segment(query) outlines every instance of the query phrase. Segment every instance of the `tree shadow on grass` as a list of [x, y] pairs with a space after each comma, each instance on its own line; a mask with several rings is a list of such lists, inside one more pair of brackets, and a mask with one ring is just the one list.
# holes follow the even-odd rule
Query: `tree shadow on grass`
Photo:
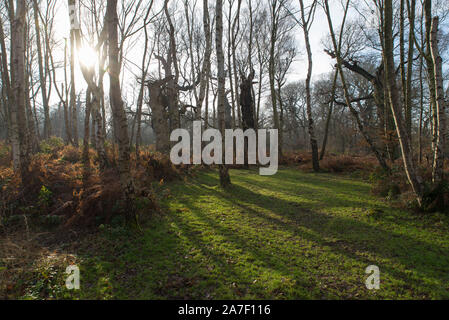
[[[299, 177], [296, 183], [290, 179], [285, 178], [282, 176], [276, 176], [266, 180], [261, 184], [256, 177], [249, 175], [239, 176], [239, 180], [249, 185], [254, 185], [259, 190], [264, 190], [273, 193], [278, 192], [286, 195], [295, 197], [302, 196], [306, 197], [310, 201], [319, 202], [322, 208], [336, 205], [339, 207], [354, 207], [365, 208], [370, 206], [370, 202], [375, 202], [367, 197], [370, 192], [369, 186], [359, 186], [355, 189], [351, 189], [347, 184], [339, 182], [333, 185], [334, 180], [328, 181], [323, 177], [316, 177], [320, 180], [310, 180], [304, 181]], [[376, 208], [383, 209], [389, 209], [389, 206], [385, 203], [376, 202]], [[328, 197], [329, 203], [322, 201]]]
[[[407, 281], [407, 288], [411, 286], [418, 288], [423, 285], [438, 291], [444, 290], [444, 283], [449, 280], [447, 273], [448, 258], [440, 247], [433, 244], [415, 239], [406, 235], [393, 232], [353, 219], [333, 216], [305, 209], [292, 202], [254, 192], [238, 184], [234, 184], [231, 188], [224, 190], [216, 188], [210, 188], [206, 190], [203, 182], [194, 182], [194, 192], [207, 192], [241, 208], [241, 213], [259, 219], [263, 217], [269, 224], [274, 225], [295, 235], [313, 242], [323, 247], [330, 247], [332, 251], [368, 265], [376, 263], [374, 255], [403, 265], [406, 270], [413, 271], [418, 275], [417, 279], [391, 265], [380, 266], [382, 271], [388, 273], [395, 278]], [[187, 205], [205, 220], [221, 234], [229, 234], [229, 230], [217, 225], [204, 213], [191, 202], [184, 199], [180, 201]], [[252, 250], [255, 257], [261, 260], [267, 256], [268, 252], [258, 252], [252, 246], [248, 251]], [[238, 247], [244, 247], [246, 239], [240, 239], [234, 235], [229, 241], [237, 241]], [[431, 284], [424, 284], [422, 276], [435, 281]], [[356, 206], [364, 204], [363, 202], [352, 201], [349, 205]], [[269, 210], [273, 214], [267, 214], [265, 210]], [[435, 262], [439, 265], [431, 265]], [[210, 181], [206, 184], [211, 185]]]
[[[199, 249], [206, 259], [211, 261], [213, 266], [218, 268], [219, 272], [214, 274], [216, 278], [212, 279], [219, 286], [225, 286], [227, 290], [232, 290], [224, 293], [226, 298], [230, 298], [255, 297], [259, 299], [271, 299], [275, 293], [266, 290], [263, 283], [259, 282], [254, 283], [254, 272], [247, 272], [244, 270], [245, 266], [240, 265], [236, 265], [234, 259], [241, 258], [234, 256], [223, 247], [223, 244], [218, 243], [212, 244], [204, 240], [199, 232], [190, 228], [188, 224], [182, 219], [181, 215], [172, 215], [171, 218], [183, 233], [196, 248]], [[221, 226], [213, 219], [209, 218], [207, 214], [203, 214], [202, 211], [190, 202], [183, 201], [182, 203], [194, 214], [196, 218], [208, 225], [215, 234], [225, 238], [227, 243], [235, 249], [248, 253], [258, 264], [263, 264], [263, 268], [270, 268], [275, 271], [274, 267], [275, 263], [271, 260], [277, 258], [253, 246], [248, 250], [248, 241], [229, 229]], [[311, 295], [305, 291], [298, 295], [294, 298], [311, 298]], [[206, 273], [199, 271], [204, 279], [211, 276]], [[306, 278], [307, 274], [303, 272], [301, 279]]]
[[[444, 296], [444, 285], [449, 282], [448, 273], [449, 257], [441, 247], [405, 234], [383, 229], [366, 221], [313, 211], [297, 197], [280, 198], [285, 193], [292, 192], [292, 188], [282, 186], [283, 182], [288, 181], [286, 175], [275, 176], [273, 181], [250, 176], [251, 171], [246, 174], [231, 175], [235, 184], [226, 189], [219, 188], [216, 173], [203, 174], [189, 182], [170, 186], [178, 198], [168, 199], [168, 213], [158, 222], [152, 222], [144, 236], [134, 237], [125, 248], [102, 246], [98, 252], [100, 262], [111, 265], [106, 271], [111, 273], [111, 286], [117, 290], [112, 293], [113, 298], [194, 299], [221, 298], [298, 299], [307, 298], [351, 298], [356, 290], [359, 297], [368, 298], [373, 297], [364, 286], [364, 268], [372, 264], [380, 266], [382, 283], [389, 287], [389, 292], [381, 290], [374, 297], [437, 297]], [[346, 198], [340, 192], [351, 193], [350, 187], [341, 188], [331, 196], [338, 199], [333, 202], [332, 207], [370, 207], [366, 202]], [[298, 181], [305, 197], [319, 193], [320, 189], [309, 187], [316, 179], [308, 176], [306, 181]], [[126, 235], [119, 239], [114, 236], [112, 244], [129, 241]], [[295, 283], [276, 281], [283, 278], [293, 279]], [[312, 205], [320, 207], [320, 200], [318, 196]], [[396, 221], [397, 225], [407, 228], [404, 221]], [[333, 180], [324, 186], [332, 189]], [[123, 261], [124, 267], [116, 267], [119, 261]], [[101, 273], [96, 272], [91, 278], [96, 279]], [[325, 282], [333, 291], [322, 287]], [[266, 195], [259, 191], [272, 190]], [[354, 277], [347, 273], [358, 273]], [[258, 276], [263, 277], [254, 283]], [[318, 181], [326, 178], [319, 176]]]

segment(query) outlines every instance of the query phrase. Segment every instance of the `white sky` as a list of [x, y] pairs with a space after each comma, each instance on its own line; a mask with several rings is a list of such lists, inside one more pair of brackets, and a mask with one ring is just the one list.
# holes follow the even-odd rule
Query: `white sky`
[[[324, 51], [322, 41], [329, 32], [329, 30], [327, 18], [322, 8], [318, 7], [310, 33], [311, 46], [313, 55], [313, 77], [316, 78], [320, 75], [330, 72], [335, 64], [335, 60], [331, 59]], [[300, 58], [295, 62], [289, 75], [289, 81], [295, 81], [305, 79], [307, 71], [307, 59], [304, 46], [304, 36], [301, 29], [297, 27], [297, 36], [298, 42], [303, 53], [297, 56]], [[330, 4], [330, 8], [334, 24], [334, 29], [337, 31], [343, 17], [342, 8], [338, 1], [334, 1]]]
[[[311, 43], [313, 54], [313, 77], [316, 78], [323, 74], [331, 71], [334, 63], [323, 50], [322, 40], [328, 33], [328, 25], [326, 17], [321, 7], [318, 7], [316, 12], [315, 19], [310, 32]], [[307, 59], [305, 55], [304, 44], [304, 40], [302, 31], [299, 27], [295, 29], [300, 52], [291, 67], [288, 77], [289, 82], [301, 80], [306, 77], [307, 67]], [[60, 3], [58, 12], [55, 18], [55, 24], [57, 27], [55, 31], [55, 38], [63, 44], [63, 39], [69, 37], [70, 28], [68, 16], [67, 5], [65, 1]], [[333, 1], [330, 4], [334, 22], [336, 28], [338, 27], [342, 18], [342, 9], [339, 1]], [[127, 58], [140, 66], [141, 53], [137, 48], [128, 53]], [[76, 83], [77, 91], [85, 89], [85, 82], [78, 67], [77, 66]], [[129, 88], [134, 78], [130, 73], [125, 70], [125, 85]], [[51, 99], [55, 105], [58, 101], [57, 93], [53, 93]], [[55, 60], [62, 60], [62, 56], [55, 54]], [[62, 74], [57, 75], [59, 81], [63, 78]], [[105, 90], [109, 84], [106, 76]], [[182, 2], [177, 9], [183, 10]], [[198, 8], [201, 4], [201, 1], [198, 1]], [[212, 7], [214, 1], [210, 1]], [[133, 51], [137, 52], [133, 57]], [[293, 1], [294, 4], [298, 1]]]

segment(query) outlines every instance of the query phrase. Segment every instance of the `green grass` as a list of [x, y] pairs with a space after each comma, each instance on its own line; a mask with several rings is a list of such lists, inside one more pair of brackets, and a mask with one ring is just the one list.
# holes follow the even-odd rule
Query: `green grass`
[[[232, 186], [225, 190], [218, 186], [218, 173], [214, 171], [200, 173], [195, 178], [165, 186], [165, 196], [162, 202], [163, 214], [153, 218], [146, 224], [142, 236], [120, 228], [107, 227], [89, 243], [82, 246], [78, 253], [81, 263], [81, 290], [71, 297], [87, 299], [366, 299], [449, 299], [449, 219], [442, 215], [421, 216], [393, 208], [387, 203], [370, 194], [370, 185], [365, 182], [328, 174], [312, 174], [284, 168], [272, 177], [259, 176], [255, 170], [231, 170]], [[365, 286], [365, 267], [376, 264], [380, 269], [380, 290], [367, 290]]]

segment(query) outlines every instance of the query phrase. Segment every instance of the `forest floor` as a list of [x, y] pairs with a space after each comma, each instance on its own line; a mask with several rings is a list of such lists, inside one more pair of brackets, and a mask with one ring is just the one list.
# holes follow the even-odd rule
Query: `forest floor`
[[[56, 249], [49, 248], [34, 263], [34, 271], [21, 279], [22, 299], [54, 298], [83, 299], [442, 299], [449, 299], [449, 217], [441, 214], [424, 215], [397, 209], [370, 193], [371, 186], [368, 182], [339, 175], [306, 173], [293, 168], [283, 168], [274, 176], [259, 176], [257, 170], [231, 170], [232, 186], [227, 189], [219, 188], [218, 173], [214, 170], [202, 171], [192, 178], [159, 186], [161, 213], [148, 219], [142, 218], [143, 233], [129, 231], [119, 225], [100, 226], [100, 231]], [[69, 261], [80, 266], [81, 290], [71, 291], [64, 289], [65, 277], [64, 270]], [[380, 268], [380, 290], [368, 290], [364, 283], [369, 275], [364, 271], [371, 264]]]

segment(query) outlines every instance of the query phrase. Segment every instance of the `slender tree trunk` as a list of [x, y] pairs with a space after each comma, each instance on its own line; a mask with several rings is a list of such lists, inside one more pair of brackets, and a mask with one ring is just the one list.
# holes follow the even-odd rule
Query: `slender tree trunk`
[[[64, 113], [64, 120], [65, 126], [66, 142], [69, 143], [73, 143], [72, 138], [72, 133], [69, 116], [68, 103], [68, 98], [67, 94], [65, 95], [66, 101], [65, 99], [63, 103]], [[64, 53], [64, 71], [65, 89], [63, 86], [63, 91], [66, 92], [68, 91], [67, 70], [67, 54], [68, 42], [66, 38], [65, 40]]]
[[33, 5], [35, 28], [35, 33], [38, 58], [39, 75], [40, 81], [40, 89], [42, 97], [42, 101], [44, 110], [44, 139], [49, 139], [52, 133], [50, 117], [48, 96], [47, 93], [47, 82], [46, 84], [47, 75], [44, 70], [43, 63], [43, 58], [41, 42], [39, 16], [39, 8], [37, 0], [33, 0]]
[[26, 0], [16, 0], [16, 14], [12, 25], [11, 44], [12, 69], [14, 74], [13, 80], [14, 100], [16, 112], [17, 121], [20, 152], [20, 169], [23, 186], [27, 186], [30, 181], [29, 170], [30, 156], [28, 148], [28, 143], [29, 139], [28, 134], [28, 128], [26, 118], [26, 104], [25, 99], [26, 95], [25, 66], [25, 60], [26, 52], [24, 40], [24, 36], [26, 20]]
[[[400, 54], [400, 65], [399, 65], [401, 80], [400, 85], [401, 83], [401, 91], [403, 92], [402, 99], [402, 104], [404, 107], [405, 119], [405, 123], [408, 135], [411, 137], [411, 117], [409, 119], [408, 114], [409, 113], [408, 108], [412, 106], [407, 105], [407, 97], [406, 86], [407, 78], [405, 64], [406, 64], [405, 59], [405, 0], [400, 0], [400, 6], [399, 29], [399, 36], [400, 44], [399, 42]], [[406, 63], [410, 64], [411, 60]], [[409, 115], [411, 116], [411, 111]]]
[[232, 14], [233, 2], [229, 2], [229, 7], [228, 16], [229, 14], [227, 31], [228, 37], [227, 60], [228, 66], [228, 74], [231, 98], [232, 110], [232, 128], [234, 129], [236, 126], [236, 122], [237, 118], [236, 113], [236, 103], [237, 99], [235, 97], [236, 94], [234, 90], [234, 82], [233, 73], [234, 69], [232, 61], [233, 53], [232, 55], [233, 45], [233, 41], [232, 39], [234, 35], [232, 33], [233, 30], [231, 20], [232, 22]]
[[430, 108], [432, 120], [432, 150], [436, 150], [438, 127], [438, 114], [436, 108], [436, 99], [435, 74], [435, 68], [431, 53], [431, 42], [432, 14], [432, 0], [424, 0], [423, 4], [425, 23], [425, 39], [426, 49], [425, 58], [427, 66], [429, 91], [430, 93]]
[[[225, 122], [225, 76], [224, 63], [223, 40], [223, 0], [216, 0], [216, 41], [218, 77], [218, 111], [219, 129], [222, 135], [223, 140], [224, 143], [225, 132], [226, 127]], [[223, 164], [219, 165], [219, 169], [220, 183], [222, 187], [226, 187], [231, 183], [228, 168], [224, 163], [225, 155], [223, 151]]]
[[420, 112], [418, 134], [418, 142], [419, 156], [419, 160], [418, 160], [420, 165], [422, 164], [423, 144], [423, 127], [424, 105], [424, 88], [423, 69], [423, 65], [424, 63], [423, 58], [421, 55], [420, 62], [419, 74], [420, 90]]
[[88, 88], [86, 91], [86, 105], [84, 121], [84, 126], [83, 149], [82, 155], [83, 171], [83, 184], [85, 190], [88, 186], [87, 185], [91, 172], [89, 151], [90, 121], [90, 117], [92, 108], [91, 99], [91, 90]]
[[[14, 56], [10, 55], [11, 63], [11, 77], [9, 74], [8, 58], [5, 40], [5, 36], [3, 27], [3, 23], [0, 17], [0, 45], [2, 53], [2, 79], [3, 89], [6, 89], [6, 104], [5, 106], [8, 111], [8, 131], [9, 137], [12, 147], [12, 153], [13, 167], [15, 171], [20, 170], [20, 153], [19, 132], [19, 128], [17, 124], [17, 110], [14, 103], [14, 91], [11, 84], [14, 80], [14, 76], [12, 68], [13, 57]], [[11, 53], [13, 53], [13, 49], [11, 46]]]
[[439, 18], [435, 17], [433, 20], [431, 34], [431, 51], [433, 60], [435, 79], [436, 112], [438, 117], [438, 126], [437, 139], [434, 152], [433, 177], [432, 175], [434, 184], [438, 184], [443, 180], [444, 158], [444, 154], [446, 142], [446, 105], [443, 81], [443, 77], [442, 58], [439, 52], [438, 40], [439, 36], [438, 34], [439, 28]]
[[[200, 78], [200, 88], [197, 108], [195, 111], [195, 120], [201, 120], [202, 109], [202, 105], [206, 96], [206, 91], [208, 88], [208, 81], [210, 73], [211, 65], [212, 41], [210, 22], [209, 10], [208, 5], [208, 0], [203, 0], [203, 26], [205, 37], [205, 51], [202, 68]], [[206, 117], [205, 124], [207, 127], [207, 114], [208, 110], [206, 110]], [[208, 103], [206, 100], [206, 106]]]
[[332, 87], [331, 92], [331, 98], [329, 106], [329, 112], [327, 116], [323, 141], [320, 156], [320, 160], [323, 160], [326, 150], [327, 143], [328, 139], [329, 129], [330, 124], [333, 111], [334, 101], [338, 76], [338, 70], [336, 70], [335, 73]]
[[[303, 0], [300, 0], [301, 11], [302, 25], [307, 52], [308, 62], [308, 69], [306, 81], [306, 103], [308, 122], [308, 126], [310, 141], [312, 152], [312, 162], [314, 171], [317, 172], [320, 170], [319, 162], [318, 149], [318, 143], [315, 134], [314, 122], [312, 112], [311, 84], [311, 80], [313, 68], [313, 63], [312, 52], [310, 44], [309, 32], [310, 24], [313, 22], [310, 18], [313, 13], [310, 11], [308, 20], [306, 17], [305, 9]], [[310, 10], [314, 10], [314, 6], [317, 4], [315, 0]]]
[[76, 47], [74, 31], [72, 29], [70, 39], [71, 46], [70, 65], [70, 84], [71, 82], [70, 89], [70, 100], [71, 122], [71, 126], [73, 141], [74, 146], [79, 147], [78, 134], [78, 117], [76, 101], [76, 95], [75, 72], [75, 47]]
[[117, 125], [116, 130], [119, 150], [118, 165], [121, 189], [125, 206], [126, 218], [129, 223], [137, 223], [134, 201], [134, 196], [135, 190], [133, 181], [130, 170], [130, 152], [127, 119], [121, 95], [120, 78], [119, 50], [118, 43], [118, 31], [117, 0], [108, 0], [107, 5], [106, 20], [108, 32], [109, 54], [110, 101], [113, 116]]
[[[242, 115], [240, 107], [238, 102], [240, 101], [239, 92], [239, 85], [238, 76], [239, 72], [237, 69], [237, 59], [236, 55], [237, 47], [236, 41], [237, 39], [237, 35], [240, 29], [240, 15], [242, 0], [237, 0], [238, 2], [236, 16], [232, 26], [232, 34], [231, 43], [232, 51], [231, 49], [232, 61], [232, 68], [234, 72], [234, 88], [237, 113], [238, 121], [238, 127], [242, 127]], [[234, 128], [235, 126], [235, 119], [234, 117]], [[231, 66], [228, 67], [231, 68]]]
[[409, 7], [408, 9], [409, 15], [409, 44], [407, 61], [407, 74], [405, 92], [406, 116], [407, 133], [411, 136], [412, 134], [412, 87], [413, 65], [414, 47], [413, 34], [415, 31], [415, 18], [416, 4], [416, 0], [411, 0], [410, 6], [408, 0], [406, 0]]
[[[107, 166], [108, 166], [108, 162], [106, 153], [105, 148], [105, 140], [103, 126], [103, 121], [101, 113], [101, 102], [98, 98], [98, 94], [94, 94], [91, 102], [92, 106], [92, 116], [95, 121], [96, 125], [96, 147], [99, 157], [100, 166], [100, 170], [102, 173]], [[92, 128], [94, 133], [95, 128]]]
[[170, 130], [176, 129], [180, 127], [180, 116], [178, 102], [178, 97], [179, 93], [177, 88], [179, 77], [179, 71], [177, 55], [175, 31], [168, 8], [168, 4], [169, 0], [165, 0], [164, 5], [164, 10], [167, 21], [169, 28], [169, 49], [167, 62], [168, 68], [166, 68], [166, 76], [168, 76], [168, 69], [171, 76], [171, 68], [173, 64], [174, 74], [172, 78], [169, 82], [167, 88], [168, 94], [167, 92], [169, 107]]

